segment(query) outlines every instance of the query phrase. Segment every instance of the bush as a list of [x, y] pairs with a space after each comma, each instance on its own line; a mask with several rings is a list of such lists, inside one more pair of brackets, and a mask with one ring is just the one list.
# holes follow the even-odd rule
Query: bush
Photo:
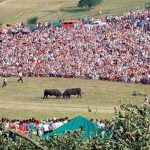
[[0, 27], [3, 25], [2, 21], [1, 23], [0, 21]]
[[109, 138], [111, 140], [105, 141], [105, 147], [107, 144], [107, 148], [110, 149], [128, 149], [132, 150], [149, 149], [150, 141], [150, 132], [149, 128], [150, 124], [150, 107], [147, 105], [140, 105], [140, 106], [132, 104], [133, 103], [130, 103], [126, 104], [122, 104], [120, 107], [122, 111], [123, 112], [115, 110], [115, 117], [112, 122], [112, 132]]
[[38, 20], [38, 17], [33, 17], [27, 20], [28, 25], [29, 24], [36, 24]]
[[132, 94], [132, 96], [144, 96], [146, 95], [142, 92], [138, 91], [133, 91]]

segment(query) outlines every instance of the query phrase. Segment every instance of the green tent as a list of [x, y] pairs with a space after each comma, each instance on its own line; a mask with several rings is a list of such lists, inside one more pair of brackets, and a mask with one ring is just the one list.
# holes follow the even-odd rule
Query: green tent
[[64, 135], [65, 133], [65, 131], [74, 131], [81, 128], [84, 132], [83, 138], [89, 138], [87, 139], [94, 137], [96, 134], [98, 130], [97, 126], [92, 122], [81, 116], [78, 116], [76, 117], [67, 123], [56, 129], [54, 131], [43, 136], [43, 138], [45, 138], [49, 137], [54, 134]]

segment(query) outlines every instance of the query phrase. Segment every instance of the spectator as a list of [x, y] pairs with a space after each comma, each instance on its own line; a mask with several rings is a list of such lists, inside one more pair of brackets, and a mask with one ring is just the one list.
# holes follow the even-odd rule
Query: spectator
[[37, 128], [37, 135], [41, 137], [43, 134], [43, 121], [41, 120], [38, 125]]
[[[121, 16], [107, 16], [106, 19], [100, 19], [106, 22], [106, 25], [102, 28], [97, 27], [85, 24], [80, 28], [70, 28], [66, 29], [61, 27], [47, 26], [47, 23], [41, 24], [39, 28], [33, 31], [29, 28], [22, 24], [17, 24], [12, 32], [8, 34], [7, 31], [0, 34], [1, 43], [0, 62], [0, 76], [17, 76], [17, 72], [23, 68], [25, 76], [41, 76], [72, 77], [78, 77], [86, 79], [120, 81], [150, 84], [149, 78], [150, 72], [150, 50], [149, 17], [146, 12], [138, 11], [128, 13]], [[88, 22], [94, 21], [94, 18], [87, 18]], [[23, 82], [20, 77], [19, 80]]]
[[25, 127], [23, 122], [21, 121], [20, 120], [19, 127], [19, 131], [24, 134], [26, 133], [26, 127]]
[[48, 132], [49, 134], [50, 128], [50, 127], [46, 122], [45, 120], [43, 123], [43, 133], [45, 136]]

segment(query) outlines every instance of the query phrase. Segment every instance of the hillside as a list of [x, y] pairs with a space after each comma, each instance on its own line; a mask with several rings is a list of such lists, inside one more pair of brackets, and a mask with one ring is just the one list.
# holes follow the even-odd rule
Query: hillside
[[34, 17], [32, 16], [37, 16], [39, 17], [39, 21], [48, 21], [46, 20], [54, 21], [62, 19], [76, 18], [80, 18], [86, 16], [92, 16], [99, 17], [100, 15], [99, 12], [102, 11], [102, 15], [101, 16], [112, 15], [121, 14], [125, 12], [127, 12], [131, 10], [144, 9], [144, 3], [148, 1], [146, 0], [103, 0], [103, 4], [100, 4], [90, 11], [76, 7], [78, 0], [28, 0], [0, 0], [0, 22], [7, 23], [14, 23], [19, 21], [23, 21], [24, 22], [29, 18]]

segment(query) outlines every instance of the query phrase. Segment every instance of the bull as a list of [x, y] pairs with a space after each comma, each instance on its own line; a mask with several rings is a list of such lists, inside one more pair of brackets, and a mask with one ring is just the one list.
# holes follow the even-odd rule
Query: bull
[[66, 89], [63, 93], [63, 98], [69, 98], [70, 100], [70, 96], [73, 95], [78, 95], [78, 99], [80, 97], [81, 99], [82, 95], [80, 95], [84, 93], [82, 93], [80, 88], [73, 88], [71, 89]]
[[56, 98], [61, 98], [62, 96], [62, 94], [59, 90], [55, 89], [45, 89], [44, 91], [44, 95], [43, 99], [46, 98], [48, 98], [48, 94], [50, 96], [56, 96]]

